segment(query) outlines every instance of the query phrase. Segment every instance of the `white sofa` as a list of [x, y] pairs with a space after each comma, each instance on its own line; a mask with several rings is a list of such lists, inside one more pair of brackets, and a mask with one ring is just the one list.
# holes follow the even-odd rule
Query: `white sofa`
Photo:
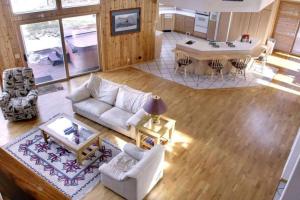
[[163, 145], [155, 145], [152, 149], [148, 151], [144, 151], [132, 144], [126, 144], [123, 149], [123, 152], [119, 154], [115, 157], [107, 164], [103, 164], [99, 169], [101, 173], [101, 183], [108, 188], [117, 193], [123, 197], [129, 200], [140, 200], [144, 198], [158, 182], [163, 176], [164, 150]]
[[114, 130], [131, 138], [136, 140], [136, 134], [135, 127], [143, 117], [148, 114], [142, 108], [145, 102], [151, 97], [152, 93], [145, 93], [131, 88], [125, 85], [120, 85], [101, 78], [91, 73], [90, 79], [70, 94], [67, 98], [71, 100], [73, 109], [74, 112], [98, 123], [109, 128]]

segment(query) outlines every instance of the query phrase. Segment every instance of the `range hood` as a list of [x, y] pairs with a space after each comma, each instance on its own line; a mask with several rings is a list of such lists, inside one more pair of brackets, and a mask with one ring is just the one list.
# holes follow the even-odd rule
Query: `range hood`
[[196, 10], [201, 11], [225, 12], [258, 12], [260, 11], [275, 1], [273, 0], [159, 0], [161, 4], [162, 3], [167, 5], [174, 6], [179, 8]]

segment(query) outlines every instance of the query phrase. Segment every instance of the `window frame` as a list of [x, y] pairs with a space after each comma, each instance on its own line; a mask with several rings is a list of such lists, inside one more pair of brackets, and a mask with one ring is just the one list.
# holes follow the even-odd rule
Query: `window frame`
[[[100, 4], [88, 6], [77, 7], [65, 8], [61, 8], [61, 0], [56, 0], [57, 6], [56, 10], [36, 12], [32, 13], [14, 14], [11, 6], [10, 9], [11, 15], [14, 26], [17, 31], [17, 38], [20, 49], [22, 63], [24, 63], [24, 66], [28, 66], [28, 65], [23, 56], [26, 53], [21, 32], [21, 25], [48, 21], [55, 20], [59, 20], [61, 38], [64, 55], [64, 60], [67, 60], [66, 53], [64, 37], [64, 31], [62, 21], [63, 18], [76, 17], [86, 15], [96, 15], [96, 19], [98, 38], [97, 36], [98, 44], [98, 52], [101, 52], [102, 46], [100, 32], [101, 23], [100, 20], [101, 4], [101, 0], [100, 0]], [[102, 66], [102, 59], [100, 55], [98, 57], [99, 69], [74, 75], [69, 75], [69, 67], [67, 63], [64, 63], [66, 72], [66, 77], [61, 79], [54, 80], [49, 82], [38, 84], [40, 86], [47, 85], [63, 81], [69, 80], [73, 78], [104, 70]], [[10, 6], [10, 0], [3, 0], [6, 1]]]
[[55, 0], [56, 6], [54, 9], [44, 10], [29, 12], [25, 12], [15, 13], [13, 9], [13, 6], [11, 0], [6, 0], [10, 8], [10, 9], [12, 16], [18, 17], [19, 16], [33, 16], [30, 18], [33, 18], [37, 15], [42, 17], [46, 14], [49, 13], [54, 15], [54, 16], [58, 14], [56, 13], [63, 13], [64, 11], [76, 9], [83, 10], [87, 9], [96, 8], [100, 7], [101, 3], [101, 0], [99, 0], [99, 3], [95, 4], [79, 6], [71, 7], [62, 7], [62, 0]]

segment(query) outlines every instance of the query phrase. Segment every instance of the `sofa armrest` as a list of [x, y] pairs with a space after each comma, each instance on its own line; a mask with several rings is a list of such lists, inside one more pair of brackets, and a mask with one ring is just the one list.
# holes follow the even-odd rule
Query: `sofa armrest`
[[105, 175], [117, 181], [122, 181], [127, 177], [125, 176], [121, 176], [113, 170], [113, 167], [112, 167], [108, 164], [105, 163], [101, 165], [99, 169], [100, 173]]
[[129, 143], [128, 143], [123, 147], [123, 151], [130, 156], [139, 161], [140, 160], [143, 158], [145, 151], [142, 149], [133, 144]]
[[72, 92], [71, 93], [71, 94], [66, 97], [68, 99], [72, 101], [73, 102], [79, 102], [84, 100], [90, 97], [90, 93], [87, 87], [86, 88], [87, 83], [84, 84], [77, 88]]
[[148, 112], [147, 114], [143, 109], [140, 109], [140, 110], [128, 119], [126, 123], [128, 126], [132, 126], [136, 127], [144, 118], [144, 117], [148, 116]]
[[133, 178], [139, 180], [143, 179], [146, 177], [151, 177], [156, 173], [161, 170], [163, 170], [164, 157], [164, 153], [165, 149], [162, 145], [155, 145], [152, 149], [145, 151], [143, 157], [132, 169], [125, 173], [124, 177], [125, 176], [129, 178]]
[[2, 94], [0, 94], [0, 106], [2, 107], [6, 105], [6, 103], [7, 105], [10, 99], [10, 97], [9, 93], [5, 92], [2, 92]]
[[32, 105], [36, 104], [38, 97], [38, 90], [34, 89], [32, 90], [28, 93], [26, 99], [27, 97], [27, 99], [31, 104]]

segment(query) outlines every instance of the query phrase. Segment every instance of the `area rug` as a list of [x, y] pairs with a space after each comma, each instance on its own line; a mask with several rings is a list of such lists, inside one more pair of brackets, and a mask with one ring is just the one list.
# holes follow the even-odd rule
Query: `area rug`
[[168, 65], [161, 64], [161, 61], [154, 61], [154, 62], [139, 64], [134, 66], [135, 68], [154, 75], [161, 78], [178, 83], [179, 84], [195, 89], [212, 89], [235, 88], [261, 86], [259, 81], [263, 80], [267, 82], [271, 82], [278, 71], [278, 69], [270, 66], [265, 66], [263, 70], [261, 66], [254, 63], [252, 69], [250, 66], [246, 69], [247, 79], [245, 80], [244, 76], [238, 75], [235, 79], [233, 73], [230, 73], [224, 76], [224, 81], [219, 76], [212, 79], [210, 75], [202, 75], [188, 74], [186, 78], [182, 73], [175, 73], [174, 64]]
[[35, 81], [37, 84], [51, 81], [53, 80], [53, 77], [50, 75], [46, 75], [48, 76], [37, 77], [35, 80]]
[[108, 141], [103, 140], [103, 147], [93, 155], [81, 166], [76, 161], [76, 157], [71, 153], [54, 142], [50, 140], [48, 145], [45, 143], [43, 138], [39, 129], [36, 128], [23, 135], [12, 142], [4, 146], [4, 149], [23, 164], [43, 178], [68, 197], [73, 200], [78, 200], [82, 198], [98, 184], [100, 180], [100, 173], [98, 169], [102, 164], [109, 161], [121, 151], [120, 149], [113, 145]]
[[59, 84], [54, 84], [42, 86], [38, 87], [38, 92], [39, 96], [41, 96], [47, 94], [56, 92], [64, 90], [64, 86], [63, 88], [62, 84], [58, 83]]

